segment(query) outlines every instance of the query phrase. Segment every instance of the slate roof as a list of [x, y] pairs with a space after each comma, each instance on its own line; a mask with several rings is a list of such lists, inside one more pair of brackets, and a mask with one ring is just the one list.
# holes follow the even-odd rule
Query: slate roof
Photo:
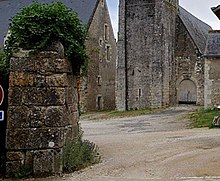
[[208, 37], [206, 46], [205, 55], [207, 57], [220, 57], [220, 30], [212, 30], [214, 31], [210, 31]]
[[[24, 7], [28, 6], [32, 4], [33, 0], [0, 0], [0, 46], [3, 45], [4, 36], [7, 34], [9, 22], [11, 22], [9, 20], [14, 16]], [[77, 12], [81, 20], [84, 24], [89, 24], [91, 19], [92, 18], [98, 2], [98, 0], [61, 0], [63, 3], [72, 9]], [[51, 3], [55, 0], [38, 0], [38, 2], [43, 3]]]
[[211, 9], [216, 15], [220, 20], [220, 5], [216, 7], [212, 7]]
[[206, 45], [206, 41], [208, 36], [208, 31], [212, 29], [210, 26], [197, 18], [183, 8], [181, 7], [179, 7], [179, 16], [189, 33], [195, 44], [198, 48], [201, 54], [204, 54], [205, 49]]

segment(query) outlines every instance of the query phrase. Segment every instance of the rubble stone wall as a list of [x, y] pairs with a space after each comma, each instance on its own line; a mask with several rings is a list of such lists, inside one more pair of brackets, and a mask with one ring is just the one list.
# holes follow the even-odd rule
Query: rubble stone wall
[[8, 106], [8, 117], [6, 139], [7, 158], [6, 167], [6, 176], [14, 176], [23, 170], [37, 176], [43, 176], [62, 172], [62, 154], [65, 140], [69, 138], [72, 139], [78, 134], [78, 114], [76, 80], [73, 75], [71, 63], [63, 58], [62, 51], [60, 55], [57, 51], [47, 51], [41, 52], [35, 55], [28, 51], [23, 51], [21, 50], [11, 58], [10, 66]]

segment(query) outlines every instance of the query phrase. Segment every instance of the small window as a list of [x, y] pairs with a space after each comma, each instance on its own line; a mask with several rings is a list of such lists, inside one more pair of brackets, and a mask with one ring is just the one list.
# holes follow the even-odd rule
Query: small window
[[101, 47], [103, 45], [103, 41], [100, 37], [99, 44]]
[[109, 61], [110, 61], [111, 55], [110, 46], [108, 44], [106, 47], [106, 60]]
[[138, 91], [138, 96], [141, 97], [142, 95], [142, 90], [140, 88]]
[[104, 27], [104, 40], [107, 41], [108, 41], [108, 35], [109, 37], [108, 29], [109, 29], [107, 24], [105, 24]]
[[104, 6], [104, 0], [101, 0], [101, 4], [103, 8]]
[[98, 96], [97, 99], [97, 108], [98, 110], [102, 110], [103, 106], [102, 96]]
[[97, 82], [98, 86], [101, 86], [101, 78], [100, 74], [97, 78]]

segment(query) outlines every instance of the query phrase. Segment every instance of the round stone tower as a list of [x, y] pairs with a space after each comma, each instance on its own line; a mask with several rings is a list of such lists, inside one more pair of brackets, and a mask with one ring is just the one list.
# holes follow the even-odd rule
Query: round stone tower
[[172, 85], [174, 81], [173, 73], [175, 69], [174, 58], [175, 34], [176, 18], [178, 10], [178, 0], [120, 0], [119, 11], [119, 23], [118, 46], [117, 80], [116, 98], [116, 102], [118, 110], [133, 109], [162, 107], [170, 104], [170, 96], [172, 93], [174, 85]]

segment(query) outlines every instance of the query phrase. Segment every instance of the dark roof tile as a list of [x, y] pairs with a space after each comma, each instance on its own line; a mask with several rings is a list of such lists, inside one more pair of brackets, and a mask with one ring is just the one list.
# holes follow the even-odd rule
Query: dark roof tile
[[204, 54], [205, 49], [206, 45], [207, 35], [208, 37], [208, 31], [212, 29], [210, 26], [197, 18], [183, 8], [181, 7], [179, 7], [179, 16], [180, 18], [184, 24], [189, 33], [195, 44], [198, 48], [201, 54]]

